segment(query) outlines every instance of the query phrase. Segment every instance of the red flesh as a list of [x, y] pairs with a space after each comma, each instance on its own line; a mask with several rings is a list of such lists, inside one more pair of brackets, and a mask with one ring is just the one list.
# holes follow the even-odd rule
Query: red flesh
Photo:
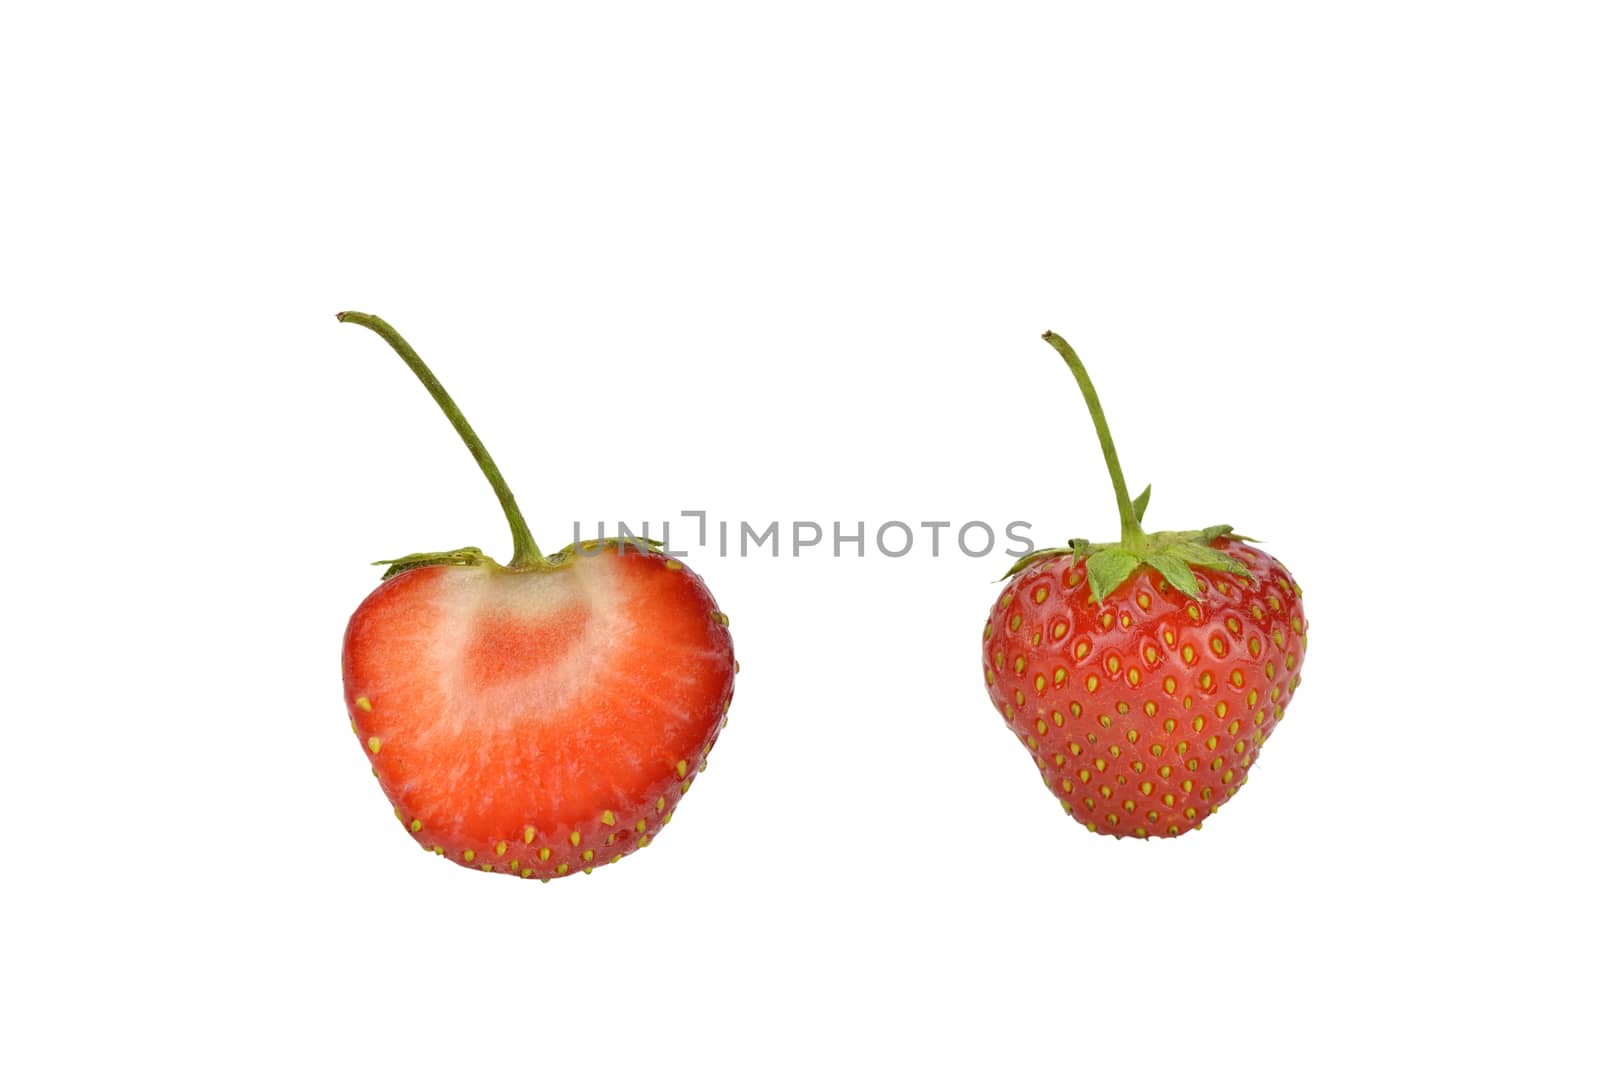
[[705, 585], [679, 560], [613, 545], [594, 557], [579, 555], [551, 571], [510, 572], [495, 565], [433, 566], [403, 572], [379, 586], [356, 611], [347, 627], [343, 657], [346, 702], [356, 733], [397, 816], [422, 846], [467, 866], [537, 878], [561, 876], [607, 863], [650, 843], [692, 781], [720, 731], [731, 698], [735, 665], [727, 625]]

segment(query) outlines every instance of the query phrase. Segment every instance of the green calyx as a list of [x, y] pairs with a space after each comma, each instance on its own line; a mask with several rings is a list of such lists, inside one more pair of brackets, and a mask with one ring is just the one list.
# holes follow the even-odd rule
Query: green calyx
[[582, 556], [596, 556], [613, 549], [620, 553], [631, 551], [662, 556], [665, 543], [657, 540], [630, 536], [584, 540], [543, 558], [538, 568], [504, 568], [475, 546], [444, 552], [423, 552], [389, 560], [374, 561], [374, 566], [389, 565], [382, 578], [386, 580], [405, 571], [432, 566], [484, 566], [505, 570], [522, 571], [529, 570], [552, 571], [565, 566]]
[[1249, 575], [1246, 567], [1210, 543], [1223, 535], [1239, 540], [1253, 540], [1233, 533], [1231, 526], [1220, 525], [1189, 531], [1146, 533], [1141, 524], [1151, 491], [1149, 485], [1135, 498], [1130, 498], [1104, 413], [1082, 361], [1066, 341], [1050, 331], [1042, 337], [1058, 351], [1072, 372], [1091, 414], [1115, 491], [1121, 524], [1121, 538], [1115, 543], [1091, 543], [1084, 539], [1072, 539], [1067, 547], [1039, 550], [1020, 559], [1006, 574], [1007, 579], [1042, 558], [1072, 553], [1075, 563], [1084, 561], [1092, 600], [1101, 602], [1118, 588], [1141, 566], [1152, 566], [1172, 587], [1195, 599], [1200, 593], [1194, 567], [1245, 577]]
[[[455, 428], [494, 490], [510, 527], [513, 540], [513, 555], [505, 569], [514, 571], [550, 570], [555, 565], [540, 552], [507, 484], [484, 445], [442, 385], [403, 337], [381, 318], [363, 313], [346, 311], [337, 314], [338, 320], [362, 326], [379, 335], [390, 345], [419, 379]], [[464, 565], [494, 563], [476, 547], [448, 551], [414, 554], [378, 563], [391, 565], [384, 578], [415, 568], [437, 564]]]

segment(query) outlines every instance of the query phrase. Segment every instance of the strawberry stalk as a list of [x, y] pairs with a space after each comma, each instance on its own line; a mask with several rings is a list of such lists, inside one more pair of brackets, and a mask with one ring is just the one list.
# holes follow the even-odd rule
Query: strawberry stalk
[[1042, 559], [1071, 552], [1074, 560], [1085, 563], [1091, 599], [1102, 602], [1144, 565], [1155, 569], [1166, 583], [1192, 598], [1201, 593], [1193, 569], [1197, 567], [1240, 576], [1248, 576], [1245, 566], [1212, 543], [1223, 537], [1247, 541], [1225, 524], [1202, 529], [1147, 534], [1141, 524], [1150, 495], [1149, 485], [1135, 498], [1130, 498], [1108, 425], [1096, 391], [1080, 358], [1068, 343], [1052, 331], [1042, 336], [1059, 353], [1073, 374], [1093, 421], [1116, 496], [1121, 528], [1120, 541], [1093, 545], [1086, 539], [1071, 539], [1067, 548], [1043, 549], [1022, 557], [1007, 573], [1007, 578]]
[[[1091, 415], [1113, 485], [1121, 523], [1121, 544], [1124, 548], [1135, 549], [1144, 543], [1145, 537], [1140, 522], [1141, 506], [1136, 514], [1134, 502], [1130, 499], [1111, 433], [1096, 391], [1080, 358], [1067, 341], [1049, 330], [1042, 337], [1062, 356], [1075, 378]], [[1150, 490], [1148, 486], [1141, 496], [1140, 501], [1147, 501]]]
[[[360, 325], [379, 335], [390, 345], [423, 384], [458, 433], [494, 490], [510, 527], [513, 541], [513, 554], [507, 566], [509, 570], [540, 570], [550, 566], [534, 540], [509, 487], [486, 448], [461, 411], [436, 377], [405, 339], [382, 318], [364, 313], [347, 311], [337, 314], [339, 321]], [[423, 553], [381, 563], [393, 565], [385, 578], [402, 570], [437, 563], [466, 563], [482, 556], [475, 548], [469, 548], [446, 553]]]

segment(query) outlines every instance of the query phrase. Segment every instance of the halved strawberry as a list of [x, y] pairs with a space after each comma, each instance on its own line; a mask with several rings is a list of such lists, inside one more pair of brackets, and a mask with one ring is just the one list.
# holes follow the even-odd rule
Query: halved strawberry
[[353, 726], [397, 817], [423, 847], [465, 866], [543, 879], [587, 871], [648, 845], [672, 816], [724, 725], [736, 669], [727, 621], [704, 585], [681, 561], [644, 542], [588, 542], [547, 557], [539, 553], [499, 473], [449, 398], [398, 334], [377, 318], [346, 312], [340, 319], [367, 326], [384, 336], [424, 381], [463, 436], [502, 498], [518, 551], [504, 567], [473, 548], [399, 559], [349, 621], [343, 651], [345, 696]]

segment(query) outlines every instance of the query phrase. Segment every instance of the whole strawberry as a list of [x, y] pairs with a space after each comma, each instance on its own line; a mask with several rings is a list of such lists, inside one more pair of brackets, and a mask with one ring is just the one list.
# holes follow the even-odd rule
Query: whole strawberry
[[1300, 589], [1283, 565], [1225, 525], [1180, 532], [1145, 533], [1140, 526], [1150, 489], [1131, 501], [1098, 398], [1078, 356], [1062, 338], [1044, 334], [1071, 368], [1090, 410], [1115, 490], [1122, 525], [1120, 541], [1102, 545], [1074, 539], [1066, 549], [1044, 549], [1018, 561], [984, 628], [984, 667], [989, 696], [1068, 813], [1092, 831], [1119, 837], [1172, 837], [1196, 828], [1238, 791], [1298, 687], [1307, 634]]
[[413, 350], [388, 324], [373, 316], [348, 311], [338, 317], [380, 334], [411, 367], [455, 426], [497, 493], [512, 530], [515, 553], [504, 567], [474, 548], [417, 554], [391, 561], [382, 583], [358, 608], [347, 626], [342, 657], [346, 701], [352, 725], [399, 822], [423, 848], [466, 867], [545, 880], [595, 868], [651, 844], [702, 767], [725, 721], [736, 667], [726, 619], [699, 578], [655, 544], [614, 539], [582, 543], [547, 557], [539, 551], [502, 476], [457, 407]]

